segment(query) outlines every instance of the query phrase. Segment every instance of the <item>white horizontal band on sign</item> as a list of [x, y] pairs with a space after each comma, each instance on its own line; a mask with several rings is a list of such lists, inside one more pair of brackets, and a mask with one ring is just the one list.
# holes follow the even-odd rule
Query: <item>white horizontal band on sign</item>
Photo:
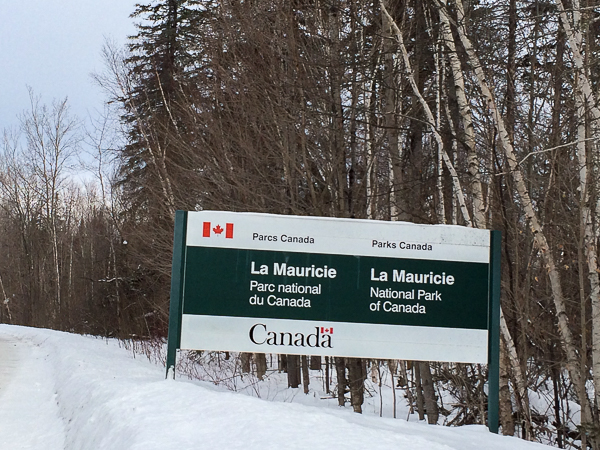
[[343, 322], [330, 322], [213, 316], [183, 315], [181, 335], [181, 349], [272, 353], [390, 359], [420, 360], [427, 361], [446, 361], [470, 363], [488, 363], [488, 330], [481, 330], [349, 323]]
[[489, 263], [490, 231], [449, 225], [420, 225], [404, 222], [377, 221], [371, 220], [276, 215], [252, 213], [240, 213], [216, 211], [188, 212], [187, 235], [186, 246], [212, 247], [293, 252], [347, 255], [485, 263]]

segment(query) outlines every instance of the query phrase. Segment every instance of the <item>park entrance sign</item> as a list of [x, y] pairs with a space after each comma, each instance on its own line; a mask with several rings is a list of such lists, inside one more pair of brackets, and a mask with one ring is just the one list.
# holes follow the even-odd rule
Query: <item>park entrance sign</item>
[[362, 220], [269, 215], [263, 214], [203, 211], [186, 213], [181, 265], [183, 272], [181, 299], [173, 298], [171, 302], [181, 300], [179, 348], [374, 358], [487, 363], [490, 316], [490, 276], [491, 231], [463, 227]]
[[[176, 349], [191, 349], [393, 359], [490, 363], [490, 374], [497, 373], [499, 303], [499, 232], [447, 225], [418, 225], [413, 223], [210, 211], [192, 212], [178, 211], [176, 216], [167, 367], [174, 367]], [[490, 381], [490, 396], [495, 384]]]

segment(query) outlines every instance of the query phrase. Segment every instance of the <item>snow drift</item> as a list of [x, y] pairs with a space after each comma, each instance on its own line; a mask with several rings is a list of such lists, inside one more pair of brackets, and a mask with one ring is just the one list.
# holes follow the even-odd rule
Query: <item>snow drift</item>
[[493, 435], [482, 426], [451, 428], [355, 414], [346, 410], [265, 401], [236, 393], [226, 392], [207, 383], [164, 379], [164, 369], [118, 346], [116, 342], [46, 330], [0, 325], [0, 387], [0, 448], [8, 450], [24, 448], [51, 450], [57, 449], [80, 450], [126, 450], [217, 448], [238, 449], [315, 449], [404, 448], [428, 450], [451, 450], [500, 449], [525, 450], [548, 447], [513, 438]]

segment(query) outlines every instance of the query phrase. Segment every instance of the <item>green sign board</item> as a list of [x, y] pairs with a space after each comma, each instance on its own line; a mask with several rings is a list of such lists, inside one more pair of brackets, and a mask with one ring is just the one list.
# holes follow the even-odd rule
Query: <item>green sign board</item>
[[373, 257], [205, 247], [188, 247], [185, 266], [186, 273], [185, 288], [184, 315], [200, 315], [336, 322], [400, 325], [488, 330], [488, 306], [487, 301], [489, 278], [488, 264], [462, 262]]

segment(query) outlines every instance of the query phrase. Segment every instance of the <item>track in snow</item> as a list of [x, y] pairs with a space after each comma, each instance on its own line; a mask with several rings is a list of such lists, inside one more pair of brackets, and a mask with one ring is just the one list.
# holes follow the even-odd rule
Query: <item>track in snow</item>
[[18, 366], [18, 360], [17, 343], [16, 339], [6, 336], [0, 335], [0, 405], [2, 405], [2, 397], [6, 392]]
[[59, 409], [55, 399], [53, 374], [47, 358], [39, 347], [25, 340], [18, 339], [10, 335], [0, 334], [0, 450], [64, 450], [64, 425], [59, 416]]

